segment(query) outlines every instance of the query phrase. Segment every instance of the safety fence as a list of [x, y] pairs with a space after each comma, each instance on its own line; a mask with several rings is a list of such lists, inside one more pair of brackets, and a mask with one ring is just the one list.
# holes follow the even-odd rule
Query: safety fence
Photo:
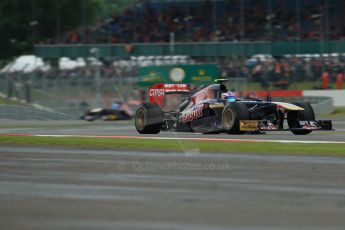
[[2, 105], [0, 105], [0, 118], [6, 119], [25, 120], [67, 120], [76, 119], [76, 117], [63, 113], [59, 113], [59, 112], [40, 109], [24, 106]]
[[113, 102], [124, 102], [130, 100], [139, 100], [142, 96], [142, 89], [138, 89], [131, 81], [135, 81], [137, 78], [124, 78], [116, 76], [110, 77], [89, 75], [91, 76], [81, 75], [77, 72], [70, 71], [69, 76], [61, 77], [62, 76], [51, 78], [49, 75], [39, 76], [32, 74], [19, 74], [8, 76], [0, 77], [0, 93], [8, 98], [14, 98], [19, 101], [29, 104], [37, 104], [43, 107], [48, 108], [53, 111], [73, 117], [79, 117], [87, 110], [91, 108], [104, 107], [110, 107]]
[[72, 58], [83, 57], [89, 57], [91, 49], [95, 48], [99, 49], [99, 56], [104, 58], [111, 57], [121, 57], [153, 55], [186, 55], [196, 57], [218, 57], [235, 55], [238, 56], [248, 56], [258, 54], [285, 55], [288, 54], [304, 54], [345, 53], [345, 41], [334, 41], [317, 40], [313, 41], [279, 41], [269, 42], [265, 41], [259, 42], [203, 42], [181, 43], [170, 44], [168, 43], [143, 43], [131, 44], [130, 52], [128, 52], [128, 44], [96, 44], [58, 45], [35, 45], [35, 55], [45, 58], [53, 58], [68, 57]]

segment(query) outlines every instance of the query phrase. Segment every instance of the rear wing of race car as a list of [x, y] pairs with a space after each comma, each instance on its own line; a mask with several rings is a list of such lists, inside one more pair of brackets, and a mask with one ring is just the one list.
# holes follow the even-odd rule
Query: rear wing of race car
[[165, 99], [166, 95], [177, 94], [188, 94], [190, 93], [189, 86], [186, 84], [155, 84], [155, 85], [149, 88], [149, 102], [155, 104], [159, 105], [162, 109], [164, 107]]

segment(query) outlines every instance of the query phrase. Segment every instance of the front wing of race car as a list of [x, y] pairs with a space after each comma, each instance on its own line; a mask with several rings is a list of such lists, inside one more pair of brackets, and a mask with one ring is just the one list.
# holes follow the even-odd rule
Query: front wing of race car
[[334, 130], [332, 126], [332, 121], [330, 120], [304, 121], [299, 121], [299, 125], [295, 128], [279, 128], [279, 126], [269, 121], [259, 120], [240, 120], [240, 131], [287, 131], [296, 130], [327, 131]]

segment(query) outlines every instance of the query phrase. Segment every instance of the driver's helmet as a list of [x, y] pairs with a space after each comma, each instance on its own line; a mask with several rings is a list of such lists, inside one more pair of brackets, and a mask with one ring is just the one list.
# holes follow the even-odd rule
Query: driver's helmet
[[229, 91], [225, 93], [222, 93], [222, 98], [226, 100], [231, 102], [236, 101], [236, 96], [234, 92]]

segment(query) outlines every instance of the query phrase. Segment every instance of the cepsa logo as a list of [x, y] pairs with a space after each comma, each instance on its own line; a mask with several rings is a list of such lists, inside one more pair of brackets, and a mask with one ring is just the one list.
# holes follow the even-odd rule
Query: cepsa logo
[[164, 89], [150, 89], [149, 94], [149, 96], [164, 96], [165, 92], [164, 93]]
[[196, 107], [188, 111], [184, 114], [183, 114], [181, 118], [181, 122], [188, 122], [199, 118], [203, 116], [203, 106], [199, 106], [197, 107]]

